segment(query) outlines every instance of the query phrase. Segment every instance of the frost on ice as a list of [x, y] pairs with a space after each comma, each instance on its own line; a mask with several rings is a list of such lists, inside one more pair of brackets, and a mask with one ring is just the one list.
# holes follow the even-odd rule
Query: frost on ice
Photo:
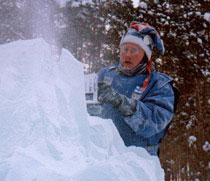
[[1, 74], [0, 79], [0, 173], [0, 181], [30, 181], [34, 180], [39, 181], [45, 180], [56, 181], [60, 180], [65, 181], [129, 181], [148, 181], [163, 180], [164, 174], [157, 157], [151, 156], [142, 148], [130, 147], [125, 147], [120, 137], [111, 120], [103, 120], [99, 118], [89, 116], [86, 111], [84, 87], [84, 80], [82, 64], [76, 60], [67, 50], [63, 49], [61, 54], [60, 61], [55, 61], [52, 57], [52, 53], [48, 44], [42, 39], [19, 41], [0, 46], [0, 70]]

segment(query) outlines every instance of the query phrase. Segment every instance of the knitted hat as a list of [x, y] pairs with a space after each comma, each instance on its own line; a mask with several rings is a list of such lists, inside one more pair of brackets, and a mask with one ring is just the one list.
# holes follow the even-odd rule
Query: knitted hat
[[121, 46], [125, 43], [134, 43], [140, 46], [145, 52], [148, 58], [148, 60], [150, 60], [152, 52], [152, 49], [155, 45], [162, 55], [164, 54], [164, 48], [163, 41], [161, 40], [159, 35], [155, 28], [146, 23], [134, 22], [136, 21], [132, 22], [129, 29], [128, 30], [127, 34], [124, 35], [121, 40], [120, 45]]

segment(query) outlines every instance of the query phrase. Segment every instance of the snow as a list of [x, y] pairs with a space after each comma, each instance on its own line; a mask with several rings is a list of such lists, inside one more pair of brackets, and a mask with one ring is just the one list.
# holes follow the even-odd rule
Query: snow
[[148, 6], [147, 3], [143, 2], [140, 2], [139, 5], [141, 8], [146, 9], [147, 9]]
[[153, 15], [154, 13], [153, 12], [149, 10], [148, 13], [149, 15]]
[[197, 39], [198, 43], [202, 44], [202, 39], [198, 38]]
[[163, 24], [165, 25], [169, 25], [169, 22], [167, 21]]
[[[86, 4], [92, 4], [93, 3], [92, 0], [83, 0], [80, 2], [72, 1], [72, 6], [74, 7], [78, 7], [81, 3], [85, 5]], [[55, 0], [55, 1], [61, 8], [66, 6], [67, 3], [71, 1], [72, 0]]]
[[132, 0], [133, 4], [133, 5], [136, 9], [138, 6], [139, 0]]
[[[147, 4], [144, 2], [139, 2], [139, 0], [131, 0], [133, 1], [133, 5], [136, 9], [139, 5], [141, 8], [147, 9]], [[91, 4], [93, 3], [92, 0], [81, 0], [83, 1], [79, 2], [72, 1], [72, 6], [77, 7], [82, 3], [83, 4], [88, 4], [86, 3]], [[61, 7], [65, 7], [66, 4], [72, 0], [53, 0]]]
[[157, 63], [162, 65], [162, 63], [163, 63], [161, 58], [158, 58], [154, 61]]
[[203, 146], [203, 150], [207, 152], [210, 151], [210, 143], [207, 141], [205, 141], [205, 144]]
[[191, 32], [190, 31], [190, 35], [196, 37], [197, 35], [195, 33]]
[[187, 123], [186, 128], [186, 129], [190, 129], [192, 125], [192, 120], [191, 120]]
[[197, 11], [199, 12], [195, 12], [195, 13], [197, 16], [201, 16], [201, 12]]
[[195, 136], [191, 135], [192, 136], [189, 136], [188, 140], [190, 148], [192, 145], [197, 139]]
[[55, 1], [61, 8], [66, 6], [67, 3], [71, 1], [69, 0], [55, 0]]
[[204, 19], [209, 22], [210, 22], [210, 13], [208, 12], [207, 11], [204, 15]]
[[104, 120], [97, 117], [92, 117], [87, 114], [85, 98], [85, 91], [83, 69], [83, 65], [74, 58], [71, 53], [63, 48], [59, 61], [52, 57], [56, 54], [51, 51], [50, 46], [42, 39], [18, 41], [0, 46], [0, 59], [1, 63], [0, 70], [1, 74], [0, 81], [0, 175], [0, 181], [12, 181], [16, 180], [20, 181], [31, 180], [38, 181], [45, 180], [56, 181], [60, 180], [65, 181], [126, 181], [130, 180], [135, 181], [156, 181], [164, 180], [164, 173], [158, 158], [154, 156], [150, 156], [143, 148], [131, 147], [126, 147], [111, 120]]

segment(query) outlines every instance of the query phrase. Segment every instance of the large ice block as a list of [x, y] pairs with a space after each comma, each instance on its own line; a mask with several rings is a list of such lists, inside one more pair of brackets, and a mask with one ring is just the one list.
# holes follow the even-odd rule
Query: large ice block
[[98, 181], [111, 180], [115, 181], [119, 180], [132, 181], [146, 180], [157, 181], [164, 180], [164, 172], [157, 157], [151, 156], [142, 148], [132, 147], [126, 148], [111, 120], [104, 120], [96, 117], [92, 117], [87, 114], [85, 98], [83, 68], [82, 64], [73, 57], [71, 53], [63, 48], [59, 61], [55, 61], [51, 47], [42, 39], [18, 41], [0, 46], [0, 126], [0, 181], [41, 181], [45, 180], [56, 181], [60, 180], [65, 181]]

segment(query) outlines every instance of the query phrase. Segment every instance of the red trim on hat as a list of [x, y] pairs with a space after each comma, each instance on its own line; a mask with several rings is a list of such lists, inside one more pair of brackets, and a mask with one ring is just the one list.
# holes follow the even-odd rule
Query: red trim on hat
[[147, 66], [147, 69], [149, 73], [148, 77], [147, 77], [143, 83], [143, 85], [141, 89], [141, 93], [143, 93], [147, 87], [150, 81], [152, 68], [151, 63], [152, 62], [151, 59], [150, 59]]
[[160, 36], [158, 32], [157, 32], [155, 28], [151, 26], [147, 23], [141, 23], [133, 21], [132, 23], [131, 21], [130, 27], [131, 27], [137, 30], [138, 31], [142, 31], [144, 29], [149, 28], [153, 29], [156, 33], [159, 38]]
[[138, 32], [139, 28], [139, 24], [138, 24], [135, 22], [131, 22], [130, 27], [131, 27], [137, 30]]

